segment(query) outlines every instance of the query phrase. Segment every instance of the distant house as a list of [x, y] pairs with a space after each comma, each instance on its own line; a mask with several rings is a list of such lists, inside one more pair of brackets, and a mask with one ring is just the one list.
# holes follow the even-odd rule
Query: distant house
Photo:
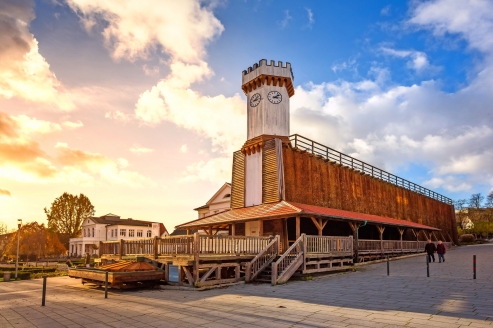
[[163, 223], [137, 220], [131, 218], [123, 219], [119, 216], [111, 213], [100, 217], [92, 217], [85, 220], [82, 225], [81, 232], [81, 237], [75, 238], [70, 238], [69, 247], [69, 256], [82, 256], [87, 253], [92, 254], [97, 254], [99, 242], [104, 241], [118, 240], [122, 239], [126, 240], [155, 237], [164, 237], [169, 235]]
[[198, 212], [198, 217], [199, 219], [204, 217], [222, 212], [231, 209], [231, 183], [225, 183], [212, 197], [205, 205], [199, 207], [194, 209], [194, 210]]

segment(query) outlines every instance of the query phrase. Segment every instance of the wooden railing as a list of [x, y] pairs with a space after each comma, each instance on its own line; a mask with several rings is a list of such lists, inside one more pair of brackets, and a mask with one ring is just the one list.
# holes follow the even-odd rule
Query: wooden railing
[[273, 237], [237, 236], [228, 236], [220, 235], [212, 236], [195, 234], [197, 235], [175, 236], [171, 236], [160, 238], [148, 238], [100, 242], [100, 256], [105, 255], [118, 255], [121, 257], [127, 255], [152, 255], [156, 257], [160, 255], [216, 255], [258, 255], [271, 242]]
[[306, 235], [306, 253], [311, 254], [319, 254], [319, 253], [323, 254], [334, 253], [341, 254], [343, 253], [348, 254], [352, 254], [353, 250], [353, 236], [346, 237], [332, 236], [318, 236]]
[[194, 235], [186, 235], [184, 236], [169, 236], [158, 240], [158, 255], [190, 255], [194, 253]]
[[256, 255], [266, 248], [266, 246], [272, 241], [272, 237], [239, 236], [220, 235], [216, 236], [199, 235], [198, 247], [199, 245], [198, 253], [211, 255], [212, 254], [226, 254], [249, 255]]
[[146, 238], [144, 239], [125, 240], [123, 244], [123, 255], [131, 255], [146, 254], [146, 255], [155, 253], [155, 238]]
[[369, 175], [373, 177], [395, 185], [412, 191], [429, 197], [448, 204], [452, 205], [452, 199], [449, 198], [407, 180], [394, 175], [350, 156], [328, 147], [309, 139], [297, 134], [289, 136], [289, 138], [293, 146], [293, 147], [308, 151], [314, 154], [361, 172]]
[[[380, 253], [384, 254], [391, 253], [403, 253], [416, 252], [414, 253], [424, 252], [424, 249], [428, 241], [411, 241], [389, 240], [364, 240], [360, 239], [358, 242], [358, 250], [360, 254], [376, 254]], [[448, 250], [452, 246], [451, 242], [442, 242]], [[438, 242], [433, 242], [436, 244]]]
[[104, 242], [101, 242], [99, 248], [99, 254], [101, 255], [105, 254], [106, 255], [119, 255], [120, 253], [120, 241], [108, 241]]
[[286, 251], [276, 262], [272, 263], [272, 278], [271, 276], [272, 285], [274, 285], [286, 282], [292, 275], [301, 265], [303, 261], [303, 241], [305, 237], [305, 234], [301, 234], [301, 235]]
[[278, 256], [279, 252], [279, 236], [276, 236], [266, 247], [263, 251], [262, 251], [251, 261], [247, 264], [245, 274], [245, 282], [249, 282], [255, 279], [258, 275], [261, 272], [271, 264], [274, 259]]

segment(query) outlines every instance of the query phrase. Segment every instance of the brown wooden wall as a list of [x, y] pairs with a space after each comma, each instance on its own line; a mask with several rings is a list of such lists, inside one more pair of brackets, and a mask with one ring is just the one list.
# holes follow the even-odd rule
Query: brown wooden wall
[[444, 234], [448, 240], [445, 231], [449, 233], [453, 240], [457, 243], [457, 231], [455, 221], [454, 206], [433, 199], [358, 172], [346, 167], [326, 161], [309, 153], [294, 149], [286, 146], [283, 150], [286, 200], [301, 203], [389, 217], [418, 223], [442, 229]]

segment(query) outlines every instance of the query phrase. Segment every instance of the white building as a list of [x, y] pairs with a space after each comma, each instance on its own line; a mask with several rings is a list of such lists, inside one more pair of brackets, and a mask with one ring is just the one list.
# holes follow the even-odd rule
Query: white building
[[198, 217], [199, 219], [204, 217], [222, 212], [228, 210], [230, 210], [231, 206], [231, 183], [225, 183], [212, 197], [206, 204], [200, 207], [193, 209], [198, 212]]
[[118, 216], [110, 213], [100, 217], [92, 217], [85, 220], [82, 225], [81, 232], [81, 237], [75, 238], [71, 238], [69, 244], [69, 256], [82, 256], [87, 253], [92, 254], [98, 254], [99, 241], [123, 240], [127, 240], [143, 238], [160, 237], [168, 236], [168, 233], [163, 223], [138, 220], [134, 220], [130, 218], [126, 219], [122, 219]]

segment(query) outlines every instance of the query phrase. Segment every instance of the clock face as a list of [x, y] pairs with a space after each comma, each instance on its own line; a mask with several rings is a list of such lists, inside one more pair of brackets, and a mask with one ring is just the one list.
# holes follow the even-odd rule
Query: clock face
[[255, 107], [260, 103], [261, 99], [261, 97], [259, 93], [257, 93], [253, 95], [252, 96], [250, 99], [250, 105], [251, 107]]
[[267, 97], [270, 102], [274, 104], [279, 104], [282, 100], [282, 96], [280, 92], [276, 91], [273, 91], [269, 92]]

